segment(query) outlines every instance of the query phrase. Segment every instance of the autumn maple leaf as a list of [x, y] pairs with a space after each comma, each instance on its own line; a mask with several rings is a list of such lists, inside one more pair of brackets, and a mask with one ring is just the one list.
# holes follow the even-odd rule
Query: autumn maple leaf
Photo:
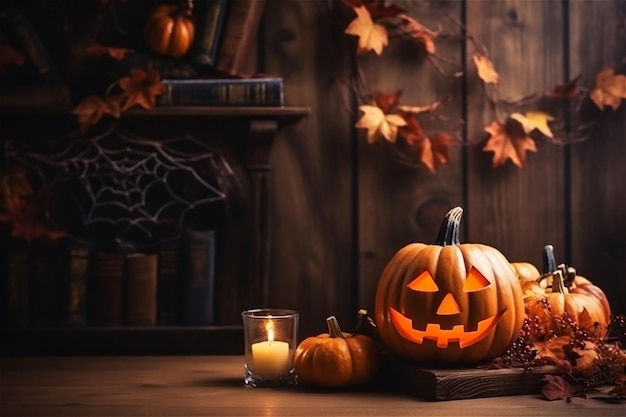
[[429, 54], [435, 54], [436, 50], [434, 39], [437, 34], [424, 26], [412, 17], [405, 14], [397, 15], [400, 21], [399, 31], [402, 36], [410, 39], [422, 45]]
[[517, 121], [522, 125], [524, 132], [529, 133], [535, 129], [539, 131], [544, 135], [552, 139], [554, 136], [548, 124], [549, 121], [553, 121], [554, 117], [544, 112], [536, 111], [529, 111], [524, 114], [518, 113], [514, 113], [510, 115], [511, 118]]
[[486, 132], [490, 133], [491, 136], [483, 148], [483, 151], [490, 151], [494, 153], [492, 163], [494, 168], [504, 164], [509, 159], [520, 168], [524, 166], [527, 151], [537, 152], [536, 145], [533, 139], [528, 136], [524, 131], [521, 125], [516, 121], [509, 119], [506, 124], [495, 121], [485, 128]]
[[446, 133], [437, 133], [421, 140], [411, 142], [412, 148], [416, 156], [431, 172], [435, 173], [440, 165], [444, 164], [449, 162], [449, 149], [452, 143], [452, 136]]
[[397, 90], [396, 92], [389, 94], [384, 93], [380, 91], [375, 91], [373, 94], [374, 101], [377, 106], [386, 114], [390, 113], [397, 106], [399, 102], [400, 97], [402, 94], [402, 90]]
[[132, 68], [130, 75], [119, 80], [118, 84], [124, 91], [127, 96], [127, 98], [122, 108], [122, 112], [136, 105], [148, 109], [153, 109], [156, 105], [156, 96], [162, 94], [164, 90], [163, 84], [161, 83], [159, 74], [157, 70], [151, 69], [147, 71], [137, 68]]
[[575, 387], [570, 384], [562, 377], [557, 375], [545, 374], [543, 380], [549, 382], [541, 388], [542, 392], [549, 401], [561, 399], [569, 400], [573, 397], [580, 397], [586, 399], [586, 395], [582, 393], [580, 387]]
[[352, 20], [344, 32], [350, 35], [358, 36], [357, 54], [363, 54], [373, 50], [377, 55], [381, 54], [383, 49], [388, 43], [388, 33], [386, 28], [380, 24], [374, 23], [369, 12], [365, 6], [353, 7], [358, 17]]
[[20, 66], [24, 64], [25, 60], [24, 56], [18, 52], [11, 46], [7, 44], [0, 44], [0, 75], [5, 75], [9, 72], [9, 68], [13, 66]]
[[583, 74], [579, 74], [579, 75], [567, 83], [562, 85], [558, 85], [551, 91], [546, 94], [548, 96], [562, 99], [566, 99], [574, 97], [578, 94], [577, 84]]
[[96, 56], [108, 56], [114, 59], [120, 60], [124, 59], [125, 55], [130, 52], [134, 52], [133, 50], [125, 48], [113, 47], [107, 47], [97, 44], [87, 47], [85, 51], [87, 55]]
[[485, 83], [499, 85], [500, 79], [498, 73], [494, 70], [493, 65], [491, 61], [486, 55], [480, 54], [473, 54], [473, 60], [477, 69], [478, 75]]
[[116, 118], [119, 118], [121, 114], [121, 103], [126, 97], [122, 95], [116, 95], [110, 96], [105, 99], [95, 95], [84, 98], [70, 113], [77, 115], [80, 131], [85, 132], [91, 125], [95, 125], [106, 113]]
[[0, 201], [2, 206], [0, 208], [9, 213], [17, 213], [22, 209], [25, 203], [25, 198], [33, 194], [33, 189], [27, 177], [27, 170], [24, 166], [18, 165], [14, 165], [4, 172], [0, 172]]
[[621, 99], [626, 99], [626, 75], [615, 75], [613, 68], [605, 68], [597, 74], [595, 88], [590, 92], [590, 97], [597, 107], [602, 110], [606, 106], [612, 107], [614, 111], [617, 110], [621, 103]]
[[395, 143], [397, 136], [399, 127], [406, 125], [406, 121], [400, 115], [394, 114], [385, 114], [382, 109], [376, 106], [368, 105], [362, 105], [358, 108], [364, 113], [355, 125], [355, 127], [367, 129], [367, 139], [370, 144], [383, 137], [390, 142]]

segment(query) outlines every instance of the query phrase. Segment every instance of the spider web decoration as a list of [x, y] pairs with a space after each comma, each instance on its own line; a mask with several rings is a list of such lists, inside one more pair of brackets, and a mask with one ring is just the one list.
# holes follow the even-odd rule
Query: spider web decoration
[[59, 194], [63, 219], [70, 234], [93, 242], [107, 249], [141, 248], [150, 246], [162, 239], [178, 235], [184, 228], [205, 229], [218, 225], [228, 197], [222, 186], [225, 177], [234, 177], [234, 172], [220, 153], [190, 135], [157, 140], [147, 139], [117, 130], [110, 129], [101, 134], [90, 138], [75, 137], [50, 143], [47, 149], [13, 141], [8, 142], [5, 149], [7, 160], [28, 166], [32, 185], [38, 189], [54, 188]]

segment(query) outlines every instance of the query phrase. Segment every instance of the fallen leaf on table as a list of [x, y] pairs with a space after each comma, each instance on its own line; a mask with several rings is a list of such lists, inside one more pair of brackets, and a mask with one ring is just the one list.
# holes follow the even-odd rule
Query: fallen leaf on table
[[513, 113], [510, 117], [520, 123], [527, 134], [536, 129], [549, 138], [553, 138], [554, 136], [548, 124], [549, 121], [553, 121], [554, 117], [544, 112], [536, 111], [529, 111], [524, 114], [518, 113]]
[[381, 54], [384, 48], [388, 43], [388, 33], [386, 28], [380, 24], [374, 23], [369, 12], [366, 7], [362, 6], [352, 8], [356, 12], [357, 16], [354, 20], [352, 20], [344, 32], [350, 35], [358, 36], [357, 54], [363, 54], [373, 50], [377, 55]]
[[621, 100], [626, 98], [626, 75], [614, 74], [614, 70], [611, 68], [605, 68], [597, 74], [595, 88], [590, 92], [590, 97], [597, 107], [602, 110], [606, 106], [612, 107], [616, 111], [621, 104]]
[[579, 387], [575, 387], [568, 383], [563, 377], [549, 374], [545, 374], [543, 380], [547, 381], [548, 383], [542, 387], [542, 392], [547, 399], [552, 401], [553, 400], [563, 399], [568, 400], [574, 397], [578, 397], [586, 399], [586, 396]]
[[473, 54], [473, 60], [477, 69], [478, 75], [485, 83], [499, 85], [500, 79], [498, 73], [494, 70], [493, 65], [490, 59], [486, 56], [482, 54]]
[[395, 143], [399, 127], [406, 125], [406, 121], [400, 115], [392, 114], [385, 114], [379, 107], [370, 105], [362, 105], [358, 108], [364, 113], [355, 125], [355, 127], [367, 129], [367, 138], [369, 143], [375, 142], [377, 140], [381, 137], [383, 137], [390, 142]]
[[153, 109], [156, 105], [156, 96], [162, 94], [164, 90], [163, 84], [161, 82], [158, 70], [152, 69], [146, 71], [142, 69], [134, 68], [130, 71], [130, 75], [119, 80], [118, 84], [124, 91], [127, 96], [127, 98], [122, 108], [122, 112], [136, 105], [148, 109]]
[[119, 118], [121, 114], [121, 104], [125, 97], [124, 95], [116, 95], [110, 96], [105, 99], [95, 95], [84, 98], [70, 113], [77, 115], [80, 131], [84, 133], [90, 126], [95, 125], [106, 113], [116, 118]]
[[520, 123], [514, 120], [510, 119], [505, 124], [495, 121], [484, 129], [491, 135], [484, 147], [482, 151], [494, 153], [492, 162], [493, 168], [504, 164], [509, 159], [520, 168], [524, 166], [526, 157], [526, 151], [537, 152], [535, 141], [525, 133]]

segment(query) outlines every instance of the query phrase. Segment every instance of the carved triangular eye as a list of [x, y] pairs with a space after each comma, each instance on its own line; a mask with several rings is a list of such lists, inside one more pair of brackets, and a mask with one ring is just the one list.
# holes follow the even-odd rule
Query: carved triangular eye
[[407, 285], [407, 287], [415, 291], [428, 292], [437, 292], [439, 289], [432, 277], [429, 271], [424, 271]]
[[476, 268], [472, 267], [465, 281], [463, 290], [467, 292], [472, 292], [481, 290], [485, 288], [491, 284]]

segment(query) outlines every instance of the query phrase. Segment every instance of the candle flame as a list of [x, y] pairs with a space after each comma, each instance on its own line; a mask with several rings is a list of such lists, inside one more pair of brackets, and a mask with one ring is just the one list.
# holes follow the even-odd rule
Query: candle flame
[[267, 322], [265, 327], [267, 332], [269, 342], [273, 342], [274, 340], [274, 325], [270, 315], [269, 318]]

